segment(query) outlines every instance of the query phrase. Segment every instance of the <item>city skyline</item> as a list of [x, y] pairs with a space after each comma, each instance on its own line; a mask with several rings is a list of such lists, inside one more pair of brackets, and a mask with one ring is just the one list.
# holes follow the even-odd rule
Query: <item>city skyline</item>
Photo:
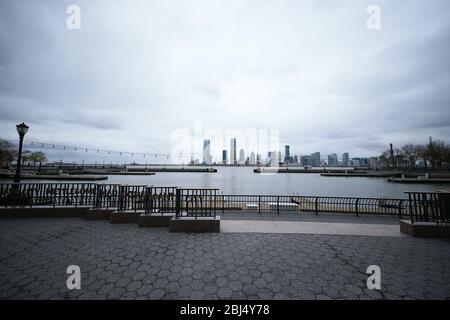
[[[248, 164], [252, 165], [259, 164], [264, 165], [271, 162], [273, 166], [277, 163], [310, 166], [322, 166], [326, 165], [343, 167], [360, 166], [365, 166], [376, 161], [386, 153], [401, 153], [403, 147], [412, 148], [424, 147], [426, 145], [416, 144], [406, 144], [402, 146], [390, 146], [375, 154], [367, 156], [347, 152], [339, 153], [334, 152], [329, 154], [318, 151], [312, 153], [302, 152], [291, 153], [291, 145], [285, 145], [275, 149], [269, 149], [265, 152], [256, 152], [251, 148], [246, 149], [239, 144], [237, 138], [231, 138], [230, 143], [230, 148], [221, 149], [219, 156], [211, 153], [212, 148], [211, 139], [203, 140], [202, 154], [186, 154], [173, 157], [168, 154], [155, 154], [149, 153], [89, 148], [83, 146], [55, 145], [39, 142], [26, 140], [24, 146], [26, 152], [44, 151], [49, 163], [63, 163], [80, 164], [85, 163], [110, 165], [117, 164], [159, 164], [163, 165], [178, 164], [200, 164], [209, 165], [230, 164], [231, 150], [234, 146], [236, 156], [233, 164], [239, 165]], [[436, 142], [440, 143], [441, 139], [434, 139], [430, 136], [427, 143]], [[16, 144], [17, 140], [9, 140], [8, 143]], [[286, 162], [286, 150], [290, 154]]]
[[[284, 154], [279, 150], [268, 151], [266, 156], [261, 153], [257, 153], [253, 150], [247, 151], [243, 148], [239, 148], [239, 157], [237, 157], [237, 139], [233, 137], [230, 141], [230, 149], [223, 149], [221, 153], [221, 158], [213, 157], [210, 152], [211, 148], [211, 139], [205, 139], [203, 143], [203, 159], [202, 164], [210, 165], [211, 164], [234, 165], [248, 165], [267, 164], [273, 161], [286, 164], [301, 164], [307, 166], [319, 167], [324, 165], [333, 166], [357, 166], [368, 165], [370, 159], [377, 158], [381, 155], [374, 155], [369, 157], [365, 157], [356, 155], [351, 158], [349, 152], [343, 152], [340, 157], [335, 153], [325, 155], [318, 151], [308, 154], [302, 154], [302, 153], [291, 155], [290, 149], [290, 145], [284, 145]], [[200, 164], [199, 159], [191, 156], [193, 162]], [[230, 150], [234, 150], [235, 157], [233, 159], [233, 151]], [[231, 155], [229, 159], [228, 154]], [[274, 158], [274, 152], [276, 155]]]

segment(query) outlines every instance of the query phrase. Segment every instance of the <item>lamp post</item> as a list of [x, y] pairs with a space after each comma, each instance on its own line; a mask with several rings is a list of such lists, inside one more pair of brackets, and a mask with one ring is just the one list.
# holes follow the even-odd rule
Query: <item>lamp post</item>
[[19, 146], [18, 161], [16, 167], [16, 173], [14, 179], [15, 184], [20, 182], [20, 174], [22, 157], [22, 153], [23, 139], [29, 128], [25, 123], [21, 123], [21, 124], [15, 126], [19, 135]]

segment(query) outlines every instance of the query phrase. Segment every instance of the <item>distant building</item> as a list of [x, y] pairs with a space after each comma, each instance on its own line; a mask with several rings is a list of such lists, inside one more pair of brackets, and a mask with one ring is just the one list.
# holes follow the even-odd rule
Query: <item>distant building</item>
[[351, 161], [351, 166], [355, 167], [359, 167], [361, 166], [360, 162], [360, 158], [352, 158]]
[[415, 165], [416, 167], [423, 168], [425, 167], [425, 161], [422, 159], [418, 159], [420, 160], [416, 160]]
[[309, 155], [305, 155], [300, 157], [300, 161], [302, 166], [312, 166], [312, 164], [311, 157]]
[[271, 161], [272, 157], [272, 153], [270, 150], [267, 154], [266, 162], [268, 165]]
[[228, 163], [227, 150], [223, 150], [222, 155], [222, 164], [226, 165]]
[[291, 162], [290, 151], [290, 147], [289, 145], [285, 145], [285, 154], [284, 161], [285, 163], [289, 163]]
[[281, 151], [275, 151], [272, 153], [273, 157], [271, 163], [272, 166], [277, 166], [277, 168], [280, 164], [282, 158], [281, 157]]
[[297, 155], [294, 155], [293, 159], [293, 163], [298, 163], [299, 161], [299, 159]]
[[321, 165], [320, 156], [320, 152], [316, 152], [312, 154], [311, 153], [311, 158], [312, 166], [315, 167], [320, 167]]
[[349, 153], [343, 153], [342, 156], [342, 166], [347, 167], [351, 166], [349, 155]]
[[281, 157], [281, 153], [276, 151], [271, 151], [273, 152], [268, 152], [268, 159], [267, 163], [271, 165], [272, 166], [279, 166]]
[[234, 139], [231, 139], [230, 148], [230, 161], [229, 163], [234, 165], [235, 164], [236, 164], [237, 151], [236, 148], [236, 138], [232, 138]]
[[369, 162], [368, 158], [360, 158], [360, 166], [367, 167], [369, 166]]
[[239, 164], [244, 164], [245, 162], [245, 153], [244, 149], [241, 148], [239, 154]]
[[210, 141], [209, 139], [205, 139], [204, 141], [203, 150], [203, 163], [209, 165], [212, 163], [212, 159], [211, 152]]
[[249, 162], [251, 165], [255, 165], [256, 163], [256, 157], [254, 152], [251, 152]]
[[369, 167], [372, 168], [377, 168], [378, 166], [378, 158], [376, 157], [370, 157], [369, 160]]
[[338, 165], [338, 158], [336, 153], [335, 153], [328, 155], [328, 166], [333, 167], [337, 167]]

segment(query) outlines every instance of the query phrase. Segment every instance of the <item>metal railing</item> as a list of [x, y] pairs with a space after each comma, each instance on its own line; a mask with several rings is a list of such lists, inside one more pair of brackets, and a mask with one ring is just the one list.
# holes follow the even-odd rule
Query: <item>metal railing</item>
[[13, 206], [26, 206], [30, 207], [41, 206], [68, 206], [72, 207], [85, 206], [96, 208], [111, 208], [119, 210], [143, 211], [152, 214], [175, 213], [179, 216], [198, 217], [216, 216], [216, 211], [244, 211], [280, 213], [285, 211], [318, 213], [323, 212], [349, 213], [357, 215], [364, 214], [396, 215], [400, 217], [409, 216], [412, 211], [417, 221], [433, 219], [440, 217], [449, 217], [435, 211], [436, 202], [419, 198], [410, 194], [409, 199], [365, 198], [349, 197], [336, 197], [289, 195], [224, 195], [219, 193], [217, 189], [210, 189], [200, 188], [194, 189], [170, 187], [160, 187], [141, 185], [99, 184], [91, 183], [16, 183], [0, 184], [0, 206], [4, 207]]
[[0, 206], [8, 207], [9, 206], [27, 206], [31, 207], [36, 206], [70, 206], [74, 207], [83, 206], [94, 206], [96, 194], [96, 185], [92, 183], [22, 183], [18, 184], [10, 183], [8, 184], [0, 184]]
[[154, 214], [175, 213], [176, 211], [176, 187], [155, 187], [151, 186], [146, 188], [145, 199], [145, 212], [149, 214]]
[[278, 213], [285, 211], [313, 212], [317, 214], [321, 212], [352, 213], [356, 215], [363, 214], [397, 215], [401, 217], [404, 215], [409, 215], [408, 208], [409, 201], [405, 199], [371, 198], [339, 197], [311, 196], [302, 196], [298, 195], [288, 196], [266, 195], [218, 195], [219, 206], [223, 211], [228, 210], [237, 210], [263, 212], [274, 212]]
[[409, 203], [411, 215], [411, 223], [418, 222], [430, 222], [440, 224], [450, 224], [450, 192], [407, 192], [409, 199]]
[[204, 189], [206, 188], [196, 189], [181, 188], [176, 190], [176, 218], [185, 217], [193, 217], [196, 219], [199, 217], [216, 217], [216, 212], [218, 208], [218, 189]]

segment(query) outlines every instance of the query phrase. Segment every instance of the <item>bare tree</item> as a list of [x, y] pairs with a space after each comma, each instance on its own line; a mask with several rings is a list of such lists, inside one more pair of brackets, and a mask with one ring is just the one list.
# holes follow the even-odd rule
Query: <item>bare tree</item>
[[0, 166], [9, 166], [9, 163], [14, 160], [17, 154], [17, 152], [14, 147], [15, 146], [6, 140], [0, 138]]
[[403, 156], [402, 155], [401, 150], [397, 149], [392, 149], [394, 150], [388, 149], [386, 150], [385, 150], [379, 158], [386, 161], [393, 167], [397, 167], [401, 160]]
[[426, 169], [428, 166], [428, 161], [430, 160], [427, 151], [427, 147], [423, 145], [416, 145], [415, 147], [415, 151], [417, 155], [417, 157], [422, 159], [424, 161], [424, 165]]
[[412, 144], [407, 144], [403, 146], [402, 145], [401, 151], [402, 155], [408, 160], [410, 166], [414, 166], [417, 158], [418, 157], [417, 150], [416, 146]]
[[445, 160], [446, 155], [448, 147], [444, 142], [438, 140], [429, 143], [426, 149], [426, 153], [430, 159], [433, 169], [440, 168], [441, 168], [443, 163]]

